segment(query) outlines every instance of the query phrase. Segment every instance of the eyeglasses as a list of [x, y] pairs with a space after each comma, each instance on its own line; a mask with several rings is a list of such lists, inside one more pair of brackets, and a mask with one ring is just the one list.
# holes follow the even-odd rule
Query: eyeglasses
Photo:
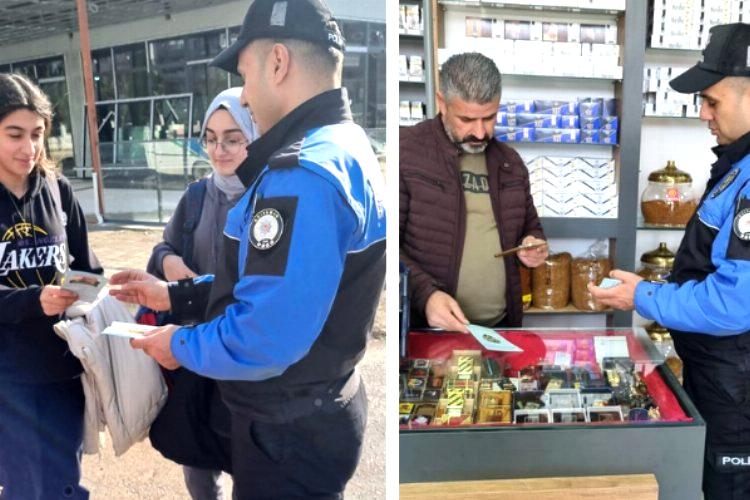
[[235, 139], [228, 139], [221, 142], [214, 139], [208, 139], [204, 137], [201, 141], [202, 147], [207, 151], [213, 151], [220, 145], [224, 152], [231, 154], [235, 154], [239, 152], [241, 148], [248, 144], [248, 141], [244, 141]]

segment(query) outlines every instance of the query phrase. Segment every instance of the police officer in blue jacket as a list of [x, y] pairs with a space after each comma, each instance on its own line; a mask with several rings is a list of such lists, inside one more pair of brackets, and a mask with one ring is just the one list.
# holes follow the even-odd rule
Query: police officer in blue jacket
[[243, 99], [249, 105], [262, 136], [248, 147], [248, 158], [236, 171], [248, 190], [228, 215], [224, 233], [226, 254], [214, 277], [207, 276], [168, 285], [138, 271], [124, 271], [110, 281], [123, 287], [112, 293], [121, 299], [138, 302], [198, 322], [194, 327], [166, 326], [133, 343], [167, 368], [180, 366], [215, 379], [231, 413], [232, 464], [235, 498], [340, 498], [359, 460], [366, 416], [366, 396], [356, 366], [363, 356], [385, 277], [385, 219], [382, 175], [365, 132], [352, 122], [346, 90], [340, 87], [344, 40], [328, 8], [320, 0], [255, 0], [249, 9], [237, 41], [216, 57], [212, 64], [244, 77]]
[[710, 178], [696, 213], [689, 222], [675, 260], [673, 271], [666, 284], [647, 283], [632, 273], [613, 271], [612, 276], [624, 282], [612, 289], [590, 288], [596, 299], [603, 304], [626, 310], [634, 308], [642, 316], [656, 321], [670, 330], [676, 349], [684, 364], [684, 388], [707, 422], [707, 433], [703, 482], [705, 499], [731, 499], [750, 498], [750, 25], [738, 23], [714, 27], [700, 62], [670, 82], [673, 89], [683, 93], [700, 93], [702, 98], [700, 118], [706, 121], [718, 144], [713, 150], [718, 159], [712, 166]]

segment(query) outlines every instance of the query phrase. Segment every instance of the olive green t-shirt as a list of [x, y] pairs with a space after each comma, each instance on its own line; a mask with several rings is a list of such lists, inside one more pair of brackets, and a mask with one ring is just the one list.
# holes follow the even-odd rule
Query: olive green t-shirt
[[485, 153], [473, 154], [463, 153], [460, 160], [459, 168], [466, 205], [466, 229], [463, 253], [460, 266], [456, 298], [467, 318], [473, 323], [488, 326], [495, 326], [506, 314], [506, 279], [503, 259], [494, 256], [502, 251], [499, 233], [491, 203]]

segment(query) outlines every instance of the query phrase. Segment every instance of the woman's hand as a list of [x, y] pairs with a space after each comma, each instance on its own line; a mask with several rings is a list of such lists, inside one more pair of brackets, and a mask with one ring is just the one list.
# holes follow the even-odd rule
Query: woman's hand
[[181, 279], [197, 277], [197, 274], [187, 267], [183, 260], [180, 256], [174, 254], [170, 254], [163, 257], [162, 266], [165, 278], [169, 281], [177, 281]]
[[48, 316], [55, 316], [62, 313], [78, 299], [78, 295], [74, 292], [67, 290], [55, 285], [47, 285], [42, 288], [40, 296], [40, 301], [44, 314]]

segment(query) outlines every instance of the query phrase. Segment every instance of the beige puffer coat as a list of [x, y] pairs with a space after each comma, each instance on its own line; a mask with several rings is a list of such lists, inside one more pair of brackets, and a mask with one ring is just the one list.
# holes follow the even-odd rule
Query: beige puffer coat
[[82, 380], [85, 396], [84, 453], [97, 453], [99, 449], [99, 434], [106, 426], [112, 439], [115, 455], [120, 456], [133, 445], [147, 437], [150, 426], [166, 401], [167, 389], [158, 364], [144, 353], [131, 347], [128, 339], [99, 334], [114, 321], [134, 322], [133, 317], [123, 304], [103, 292], [93, 305], [73, 306], [66, 311], [68, 319], [54, 325], [55, 332], [67, 342], [71, 351], [80, 361], [84, 369]]

